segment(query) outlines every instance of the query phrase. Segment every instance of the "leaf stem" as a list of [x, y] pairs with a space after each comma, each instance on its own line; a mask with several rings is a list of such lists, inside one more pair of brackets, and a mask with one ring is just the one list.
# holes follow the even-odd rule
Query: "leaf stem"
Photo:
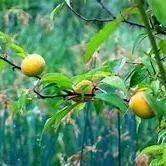
[[148, 35], [152, 48], [154, 52], [156, 62], [158, 66], [160, 74], [160, 79], [163, 84], [166, 90], [166, 72], [162, 63], [160, 60], [161, 59], [160, 57], [159, 50], [158, 50], [156, 41], [151, 30], [150, 24], [149, 23], [148, 18], [146, 14], [145, 9], [144, 9], [142, 0], [136, 0], [138, 7], [139, 10], [142, 17], [142, 19], [146, 28]]

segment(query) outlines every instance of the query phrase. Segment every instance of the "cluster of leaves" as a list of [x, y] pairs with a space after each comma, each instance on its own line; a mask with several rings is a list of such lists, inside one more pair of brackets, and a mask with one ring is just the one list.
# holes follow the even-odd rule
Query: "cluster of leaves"
[[[143, 53], [140, 61], [132, 65], [132, 69], [124, 76], [120, 76], [119, 72], [124, 66], [128, 62], [126, 58], [117, 59], [105, 62], [102, 66], [100, 65], [95, 65], [95, 67], [85, 71], [80, 74], [73, 76], [68, 76], [60, 72], [55, 72], [43, 74], [36, 86], [31, 88], [36, 90], [36, 94], [40, 97], [44, 99], [51, 98], [56, 98], [57, 106], [58, 111], [53, 114], [47, 121], [44, 127], [44, 131], [54, 128], [57, 129], [65, 117], [76, 110], [80, 110], [84, 109], [86, 104], [83, 102], [76, 102], [72, 100], [68, 100], [71, 95], [75, 94], [74, 89], [73, 89], [75, 85], [83, 80], [89, 80], [97, 84], [97, 89], [93, 95], [88, 102], [92, 102], [97, 112], [101, 112], [103, 109], [103, 103], [110, 106], [112, 108], [116, 108], [125, 114], [128, 108], [126, 101], [131, 97], [128, 93], [131, 88], [135, 89], [144, 87], [148, 87], [152, 90], [154, 97], [150, 96], [147, 96], [147, 101], [155, 111], [160, 120], [165, 114], [165, 92], [164, 88], [160, 82], [159, 76], [160, 74], [157, 67], [154, 57], [153, 48]], [[121, 12], [123, 13], [111, 22], [105, 25], [92, 39], [87, 45], [87, 49], [83, 57], [84, 59], [84, 63], [93, 63], [96, 59], [95, 53], [100, 49], [105, 41], [120, 27], [121, 23], [131, 15], [137, 13], [136, 8], [129, 8]], [[11, 55], [15, 55], [21, 57], [25, 57], [28, 53], [8, 35], [0, 31], [1, 60], [6, 59], [9, 63], [8, 58], [11, 59]], [[65, 3], [72, 8], [69, 0], [66, 0], [65, 2], [57, 6], [50, 15], [51, 20], [53, 21], [55, 17], [61, 10]], [[160, 53], [162, 57], [161, 61], [164, 61], [164, 56], [166, 52], [166, 41], [163, 39], [158, 39]], [[22, 94], [21, 100], [19, 100], [17, 109], [21, 110], [25, 108], [25, 103], [27, 103], [26, 96], [27, 98], [27, 92]], [[78, 94], [84, 97], [87, 94]], [[148, 36], [143, 35], [143, 39]], [[166, 154], [162, 152], [162, 155]]]
[[161, 166], [165, 164], [166, 163], [166, 159], [165, 154], [166, 156], [166, 150], [165, 152], [166, 148], [166, 145], [164, 144], [160, 144], [162, 145], [153, 145], [146, 148], [142, 150], [141, 155], [144, 154], [145, 154], [149, 156], [150, 156], [150, 165], [153, 166], [157, 166], [155, 165]]
[[[121, 110], [124, 114], [128, 108], [122, 98], [118, 95], [116, 91], [112, 90], [109, 92], [108, 86], [123, 91], [123, 95], [126, 99], [125, 93], [127, 92], [127, 88], [124, 80], [117, 75], [117, 71], [119, 70], [118, 66], [123, 67], [124, 63], [124, 59], [119, 59], [111, 62], [107, 62], [101, 67], [95, 68], [85, 73], [75, 76], [71, 78], [61, 73], [50, 73], [44, 74], [41, 78], [38, 88], [43, 91], [52, 92], [54, 96], [61, 95], [63, 96], [65, 92], [72, 92], [74, 85], [78, 83], [83, 80], [89, 80], [96, 83], [99, 87], [99, 91], [102, 91], [96, 93], [94, 99], [105, 102], [114, 106]], [[128, 79], [130, 76], [130, 82], [129, 87], [135, 87], [135, 86], [139, 87], [146, 86], [150, 83], [150, 88], [154, 88], [157, 94], [159, 92], [160, 88], [158, 80], [156, 82], [156, 78], [159, 74], [153, 58], [153, 50], [149, 51], [151, 52], [145, 54], [142, 59], [142, 63], [138, 64], [134, 68], [129, 74]], [[95, 59], [93, 56], [98, 49], [114, 32], [120, 25], [120, 23], [130, 15], [137, 12], [135, 8], [129, 8], [124, 10], [122, 14], [113, 21], [104, 26], [104, 28], [97, 33], [90, 42], [87, 47], [86, 54], [85, 52], [84, 58], [85, 64], [91, 60]], [[27, 53], [24, 49], [14, 42], [11, 37], [1, 32], [0, 34], [1, 44], [1, 49], [6, 53], [10, 50], [14, 51], [18, 56], [25, 57]], [[52, 118], [50, 118], [46, 125], [46, 128], [51, 127], [54, 123], [56, 127], [60, 122], [73, 108], [77, 106], [75, 104], [68, 107], [66, 112], [66, 108], [62, 108], [62, 110], [57, 112]], [[160, 112], [158, 115], [162, 117], [164, 111], [161, 111], [164, 106], [164, 104], [156, 102], [154, 98], [150, 97], [149, 96], [148, 101], [152, 107], [156, 112]], [[53, 19], [54, 15], [61, 9], [64, 4], [60, 4], [55, 8], [51, 14], [51, 18]], [[160, 44], [160, 49], [164, 54], [165, 41], [161, 39]], [[66, 1], [67, 5], [71, 7], [70, 1]], [[47, 90], [51, 87], [55, 90]], [[107, 92], [105, 89], [103, 88], [107, 88]], [[143, 84], [145, 80], [145, 84], [141, 85]], [[61, 111], [63, 113], [61, 116]], [[156, 91], [156, 87], [158, 88]], [[51, 124], [50, 126], [47, 124]], [[113, 69], [116, 68], [116, 70]], [[42, 97], [42, 95], [39, 96]], [[47, 98], [47, 96], [44, 97]]]

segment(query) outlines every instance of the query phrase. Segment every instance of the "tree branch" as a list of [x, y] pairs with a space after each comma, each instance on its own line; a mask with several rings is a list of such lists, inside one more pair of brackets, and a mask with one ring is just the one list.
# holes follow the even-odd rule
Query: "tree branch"
[[[65, 90], [63, 91], [67, 94], [63, 94], [49, 95], [44, 95], [39, 92], [38, 92], [34, 87], [33, 92], [42, 99], [51, 98], [58, 98], [56, 97], [69, 98], [67, 99], [71, 100], [75, 98], [79, 98], [85, 96], [86, 100], [88, 96], [89, 97], [92, 98], [94, 96], [94, 92], [91, 94], [87, 94], [81, 95], [83, 94], [72, 91]], [[21, 71], [21, 67], [8, 60], [7, 58], [0, 56], [0, 59], [4, 61], [13, 67], [13, 69], [17, 69], [17, 70]], [[34, 78], [36, 78], [40, 80], [42, 78], [39, 76], [34, 76]]]
[[[90, 18], [90, 19], [83, 16], [77, 12], [70, 6], [67, 4], [68, 8], [78, 17], [83, 20], [87, 22], [110, 22], [115, 20], [116, 19], [115, 15], [113, 18], [109, 19], [104, 19], [94, 18]], [[133, 26], [136, 26], [140, 28], [145, 28], [145, 26], [137, 23], [132, 22], [125, 20], [121, 21], [124, 22]], [[108, 8], [107, 11], [108, 13]], [[112, 17], [112, 14], [111, 15]]]
[[16, 65], [4, 57], [0, 56], [0, 59], [4, 61], [9, 64], [15, 69], [21, 70], [21, 67]]
[[94, 18], [90, 18], [90, 19], [83, 16], [77, 12], [70, 6], [67, 4], [68, 8], [78, 17], [85, 21], [90, 22], [109, 22], [115, 20], [113, 19], [102, 19]]

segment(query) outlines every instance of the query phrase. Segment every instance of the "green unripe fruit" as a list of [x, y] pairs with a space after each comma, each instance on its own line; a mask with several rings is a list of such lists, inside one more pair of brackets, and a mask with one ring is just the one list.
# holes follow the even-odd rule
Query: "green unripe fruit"
[[88, 80], [84, 80], [82, 81], [75, 85], [77, 86], [74, 87], [74, 91], [78, 93], [88, 94], [92, 94], [92, 93], [94, 86], [92, 82]]

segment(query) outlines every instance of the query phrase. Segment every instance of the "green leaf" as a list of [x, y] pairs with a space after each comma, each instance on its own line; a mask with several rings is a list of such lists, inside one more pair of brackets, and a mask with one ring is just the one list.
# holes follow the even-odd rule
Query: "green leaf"
[[92, 71], [79, 75], [73, 77], [72, 79], [75, 84], [83, 80], [89, 80], [94, 81], [99, 80], [110, 75], [110, 72], [101, 71], [97, 71], [93, 70]]
[[102, 112], [104, 105], [103, 101], [98, 99], [97, 99], [93, 101], [93, 103], [96, 113], [99, 114]]
[[160, 89], [160, 81], [158, 80], [154, 80], [156, 81], [152, 81], [151, 84], [151, 89], [152, 89], [154, 94], [158, 94]]
[[89, 80], [93, 81], [100, 80], [106, 77], [111, 75], [113, 71], [114, 72], [118, 72], [124, 65], [126, 61], [126, 58], [120, 58], [122, 59], [118, 59], [111, 61], [110, 61], [106, 63], [101, 67], [96, 68], [89, 71], [85, 73], [75, 76], [72, 78], [74, 83], [77, 83], [81, 81], [86, 79]]
[[155, 62], [155, 59], [151, 58], [150, 55], [146, 55], [148, 56], [143, 56], [141, 59], [142, 62], [146, 68], [150, 73], [152, 75], [154, 75], [157, 70], [157, 66]]
[[117, 76], [110, 76], [105, 78], [104, 78], [101, 82], [105, 83], [113, 87], [118, 88], [124, 90], [126, 89], [124, 81], [119, 77]]
[[9, 48], [13, 50], [14, 52], [15, 50], [15, 53], [21, 57], [23, 57], [23, 59], [26, 55], [27, 54], [25, 50], [20, 46], [16, 44], [12, 38], [13, 37], [11, 37], [8, 35], [2, 32], [0, 32], [0, 41], [5, 45], [2, 47], [7, 48]]
[[109, 35], [114, 34], [112, 33], [116, 31], [115, 30], [119, 27], [121, 20], [122, 19], [118, 19], [116, 20], [115, 20], [108, 24], [94, 36], [90, 43], [88, 44], [86, 53], [85, 53], [84, 57], [84, 61], [87, 62], [90, 60], [95, 52], [104, 41], [108, 39]]
[[5, 65], [4, 60], [3, 62], [0, 58], [0, 72], [2, 72], [4, 68]]
[[165, 148], [166, 148], [166, 144], [162, 144], [160, 145], [154, 145], [147, 147], [144, 149], [143, 149], [141, 153], [144, 154], [151, 155], [155, 155], [162, 154]]
[[166, 1], [164, 0], [148, 0], [148, 2], [150, 6], [151, 7], [154, 14], [160, 23], [164, 25], [165, 27], [166, 25], [166, 18], [165, 20], [166, 16], [166, 11], [165, 13], [166, 9]]
[[70, 78], [65, 75], [61, 73], [48, 73], [44, 75], [43, 75], [41, 79], [41, 83], [44, 84], [50, 84], [54, 83], [60, 88], [72, 89], [72, 82]]
[[0, 41], [4, 42], [5, 43], [11, 43], [12, 41], [11, 37], [8, 35], [0, 31]]
[[14, 43], [12, 43], [8, 46], [17, 53], [17, 55], [18, 55], [23, 58], [27, 57], [26, 56], [26, 52], [23, 48], [18, 45]]
[[109, 68], [110, 69], [112, 70], [110, 71], [117, 72], [118, 72], [122, 69], [126, 62], [126, 57], [118, 59], [116, 59], [106, 63], [105, 66], [106, 64]]
[[166, 108], [166, 103], [162, 101], [158, 100], [151, 95], [150, 94], [146, 94], [146, 98], [145, 98], [148, 103], [151, 107], [152, 109], [155, 113], [156, 114], [160, 117], [162, 116], [166, 116], [166, 112], [165, 114]]
[[93, 81], [100, 80], [106, 77], [111, 75], [112, 73], [112, 71], [117, 72], [122, 68], [125, 63], [126, 59], [125, 61], [126, 58], [121, 58], [123, 59], [119, 59], [105, 63], [102, 67], [99, 67], [91, 70], [87, 72], [73, 77], [72, 79], [74, 83], [77, 83], [81, 81], [86, 79], [89, 80]]
[[56, 8], [54, 8], [50, 15], [51, 22], [52, 20], [53, 22], [55, 15], [58, 15], [62, 9], [64, 5], [64, 3], [59, 4]]
[[132, 50], [132, 53], [133, 55], [135, 50], [141, 42], [147, 37], [148, 37], [147, 33], [142, 33], [138, 35], [138, 38], [137, 36], [134, 42]]
[[163, 152], [162, 159], [163, 163], [166, 163], [166, 147]]
[[154, 159], [151, 161], [149, 166], [164, 166], [164, 164], [159, 156], [158, 158]]
[[147, 78], [148, 74], [147, 69], [141, 65], [137, 65], [134, 70], [131, 77], [130, 82], [130, 87], [133, 87], [139, 84], [145, 80]]
[[27, 109], [27, 105], [30, 104], [31, 104], [32, 100], [32, 98], [30, 96], [28, 91], [26, 90], [21, 90], [18, 96], [18, 99], [17, 100], [12, 102], [11, 108], [14, 114], [21, 114], [25, 113], [25, 112]]
[[165, 126], [158, 134], [158, 141], [156, 142], [160, 143], [164, 143], [166, 140], [166, 131]]
[[[109, 37], [111, 35], [117, 30], [120, 25], [120, 24], [124, 19], [124, 17], [129, 16], [127, 15], [131, 14], [131, 10], [132, 12], [134, 11], [130, 9], [132, 8], [129, 8], [127, 9], [119, 16], [113, 21], [105, 25], [104, 28], [99, 31], [93, 38], [90, 42], [87, 47], [87, 50], [84, 56], [84, 59], [85, 63], [89, 61], [91, 59], [95, 52]], [[123, 14], [123, 18], [122, 16]]]
[[161, 50], [163, 54], [166, 54], [166, 40], [160, 40], [159, 45]]
[[59, 126], [64, 117], [77, 106], [80, 104], [78, 103], [76, 103], [68, 107], [63, 108], [63, 109], [55, 113], [55, 115], [54, 115], [46, 121], [45, 126], [44, 124], [43, 134], [46, 130], [47, 131], [53, 127], [55, 128], [53, 129], [57, 129]]
[[125, 113], [126, 112], [128, 108], [124, 101], [123, 102], [123, 98], [122, 100], [118, 95], [111, 93], [112, 94], [100, 93], [98, 94], [96, 94], [95, 98], [99, 99], [108, 103], [109, 104], [110, 104], [118, 108], [123, 112], [121, 113]]

